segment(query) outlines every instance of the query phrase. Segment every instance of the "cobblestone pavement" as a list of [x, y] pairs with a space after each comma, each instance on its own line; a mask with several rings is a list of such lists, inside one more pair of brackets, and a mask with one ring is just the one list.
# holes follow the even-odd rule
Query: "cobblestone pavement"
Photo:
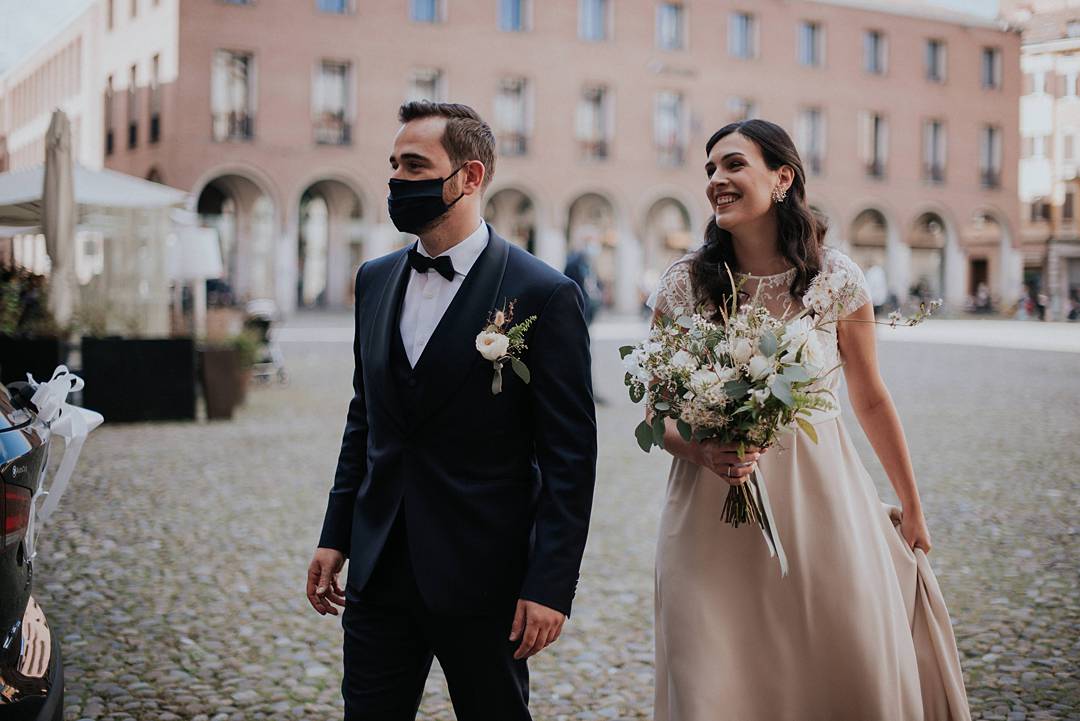
[[[254, 390], [236, 420], [221, 423], [103, 426], [83, 450], [82, 471], [42, 535], [34, 588], [64, 646], [68, 688], [67, 719], [198, 719], [340, 719], [340, 621], [313, 613], [303, 595], [304, 574], [317, 538], [349, 395], [350, 347], [344, 343], [289, 343], [285, 348], [292, 385]], [[1080, 719], [1080, 650], [1077, 559], [1079, 365], [1074, 354], [890, 342], [881, 346], [883, 369], [906, 426], [935, 544], [932, 560], [954, 618], [975, 719]], [[614, 339], [596, 344], [601, 450], [594, 519], [573, 618], [559, 642], [532, 662], [533, 713], [538, 720], [641, 719], [651, 718], [653, 549], [668, 462], [660, 453], [641, 454], [631, 436], [640, 410], [624, 398]], [[437, 669], [425, 692], [421, 718], [453, 718]], [[868, 464], [885, 499], [893, 496], [875, 460]], [[855, 423], [848, 422], [864, 459], [874, 458]]]

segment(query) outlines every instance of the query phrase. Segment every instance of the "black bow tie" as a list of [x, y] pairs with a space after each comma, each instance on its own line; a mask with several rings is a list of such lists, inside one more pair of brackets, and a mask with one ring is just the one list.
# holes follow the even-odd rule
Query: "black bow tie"
[[419, 273], [425, 273], [433, 269], [448, 281], [452, 281], [455, 276], [455, 272], [450, 256], [441, 256], [433, 258], [420, 254], [415, 248], [409, 250], [408, 255], [409, 263], [413, 270]]

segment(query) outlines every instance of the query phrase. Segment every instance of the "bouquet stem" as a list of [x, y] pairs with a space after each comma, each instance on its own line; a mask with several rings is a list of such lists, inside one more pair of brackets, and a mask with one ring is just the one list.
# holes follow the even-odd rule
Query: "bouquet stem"
[[764, 527], [758, 504], [751, 485], [757, 481], [753, 474], [750, 478], [742, 483], [730, 487], [722, 512], [723, 520], [737, 528], [742, 524], [751, 523]]

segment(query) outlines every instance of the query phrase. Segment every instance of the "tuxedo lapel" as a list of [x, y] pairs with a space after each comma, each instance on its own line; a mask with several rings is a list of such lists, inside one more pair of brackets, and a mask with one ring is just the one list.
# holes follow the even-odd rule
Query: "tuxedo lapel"
[[481, 357], [475, 346], [476, 336], [481, 332], [490, 313], [496, 306], [505, 271], [509, 250], [507, 242], [495, 233], [489, 226], [489, 240], [486, 247], [470, 270], [453, 300], [441, 319], [417, 363], [414, 371], [422, 384], [422, 391], [418, 419], [428, 419], [461, 387], [473, 366]]
[[372, 393], [390, 415], [405, 429], [407, 423], [398, 397], [396, 384], [390, 372], [391, 352], [392, 345], [399, 335], [400, 311], [411, 270], [407, 260], [407, 255], [403, 252], [391, 269], [382, 290], [368, 338], [367, 346], [371, 351], [372, 365], [371, 376], [374, 381]]

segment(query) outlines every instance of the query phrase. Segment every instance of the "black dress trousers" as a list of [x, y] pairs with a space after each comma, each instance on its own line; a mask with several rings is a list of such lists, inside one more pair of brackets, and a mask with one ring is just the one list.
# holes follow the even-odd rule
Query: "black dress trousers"
[[359, 593], [348, 585], [345, 590], [346, 605], [341, 618], [344, 631], [344, 675], [342, 690], [345, 703], [345, 721], [414, 721], [434, 656], [440, 661], [458, 721], [529, 721], [527, 661], [512, 659], [519, 642], [508, 641], [517, 599], [507, 599], [506, 608], [495, 614], [466, 617], [434, 615], [427, 610], [416, 584], [409, 553], [403, 509], [399, 508], [393, 527], [369, 581]]

